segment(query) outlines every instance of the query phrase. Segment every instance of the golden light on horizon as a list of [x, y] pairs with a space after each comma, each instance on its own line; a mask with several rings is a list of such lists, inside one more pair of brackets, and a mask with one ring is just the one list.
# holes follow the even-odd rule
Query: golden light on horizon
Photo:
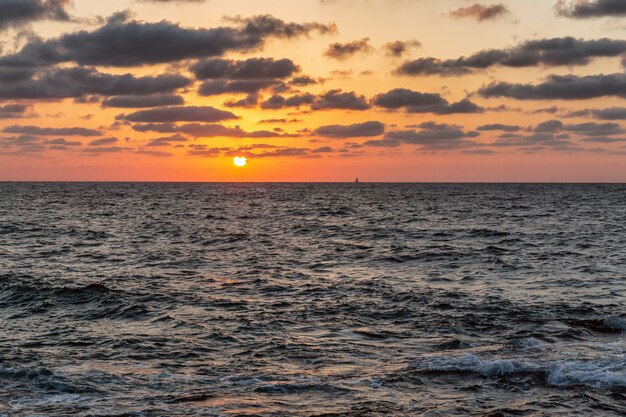
[[241, 167], [245, 167], [247, 164], [247, 158], [242, 156], [238, 156], [233, 159], [233, 161], [234, 165], [241, 168]]

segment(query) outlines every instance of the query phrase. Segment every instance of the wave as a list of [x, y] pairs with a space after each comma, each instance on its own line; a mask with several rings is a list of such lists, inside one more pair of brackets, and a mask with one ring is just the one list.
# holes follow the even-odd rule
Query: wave
[[411, 365], [410, 369], [420, 373], [431, 374], [445, 373], [476, 374], [486, 378], [512, 376], [535, 375], [544, 380], [547, 385], [558, 387], [583, 386], [598, 388], [621, 390], [626, 388], [626, 357], [617, 358], [598, 361], [557, 361], [542, 363], [531, 362], [515, 358], [511, 359], [484, 359], [475, 355], [467, 355], [458, 357], [433, 357], [422, 360]]

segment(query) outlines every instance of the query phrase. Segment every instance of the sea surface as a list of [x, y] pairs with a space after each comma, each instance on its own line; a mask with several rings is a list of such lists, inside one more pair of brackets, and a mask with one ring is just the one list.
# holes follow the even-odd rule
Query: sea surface
[[115, 416], [119, 417], [204, 416], [622, 416], [626, 415], [626, 185], [230, 184], [126, 184], [0, 183], [0, 416]]

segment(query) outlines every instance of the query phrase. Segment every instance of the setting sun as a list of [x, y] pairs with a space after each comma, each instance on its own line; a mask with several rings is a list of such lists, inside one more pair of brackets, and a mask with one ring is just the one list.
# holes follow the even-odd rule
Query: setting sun
[[233, 161], [235, 166], [239, 167], [243, 167], [247, 165], [247, 158], [245, 157], [235, 157]]

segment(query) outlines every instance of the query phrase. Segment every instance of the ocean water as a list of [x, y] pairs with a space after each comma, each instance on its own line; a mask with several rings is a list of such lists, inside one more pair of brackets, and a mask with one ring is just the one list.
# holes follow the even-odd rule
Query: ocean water
[[624, 416], [626, 412], [626, 185], [244, 184], [40, 184], [0, 183], [0, 416], [419, 416]]

